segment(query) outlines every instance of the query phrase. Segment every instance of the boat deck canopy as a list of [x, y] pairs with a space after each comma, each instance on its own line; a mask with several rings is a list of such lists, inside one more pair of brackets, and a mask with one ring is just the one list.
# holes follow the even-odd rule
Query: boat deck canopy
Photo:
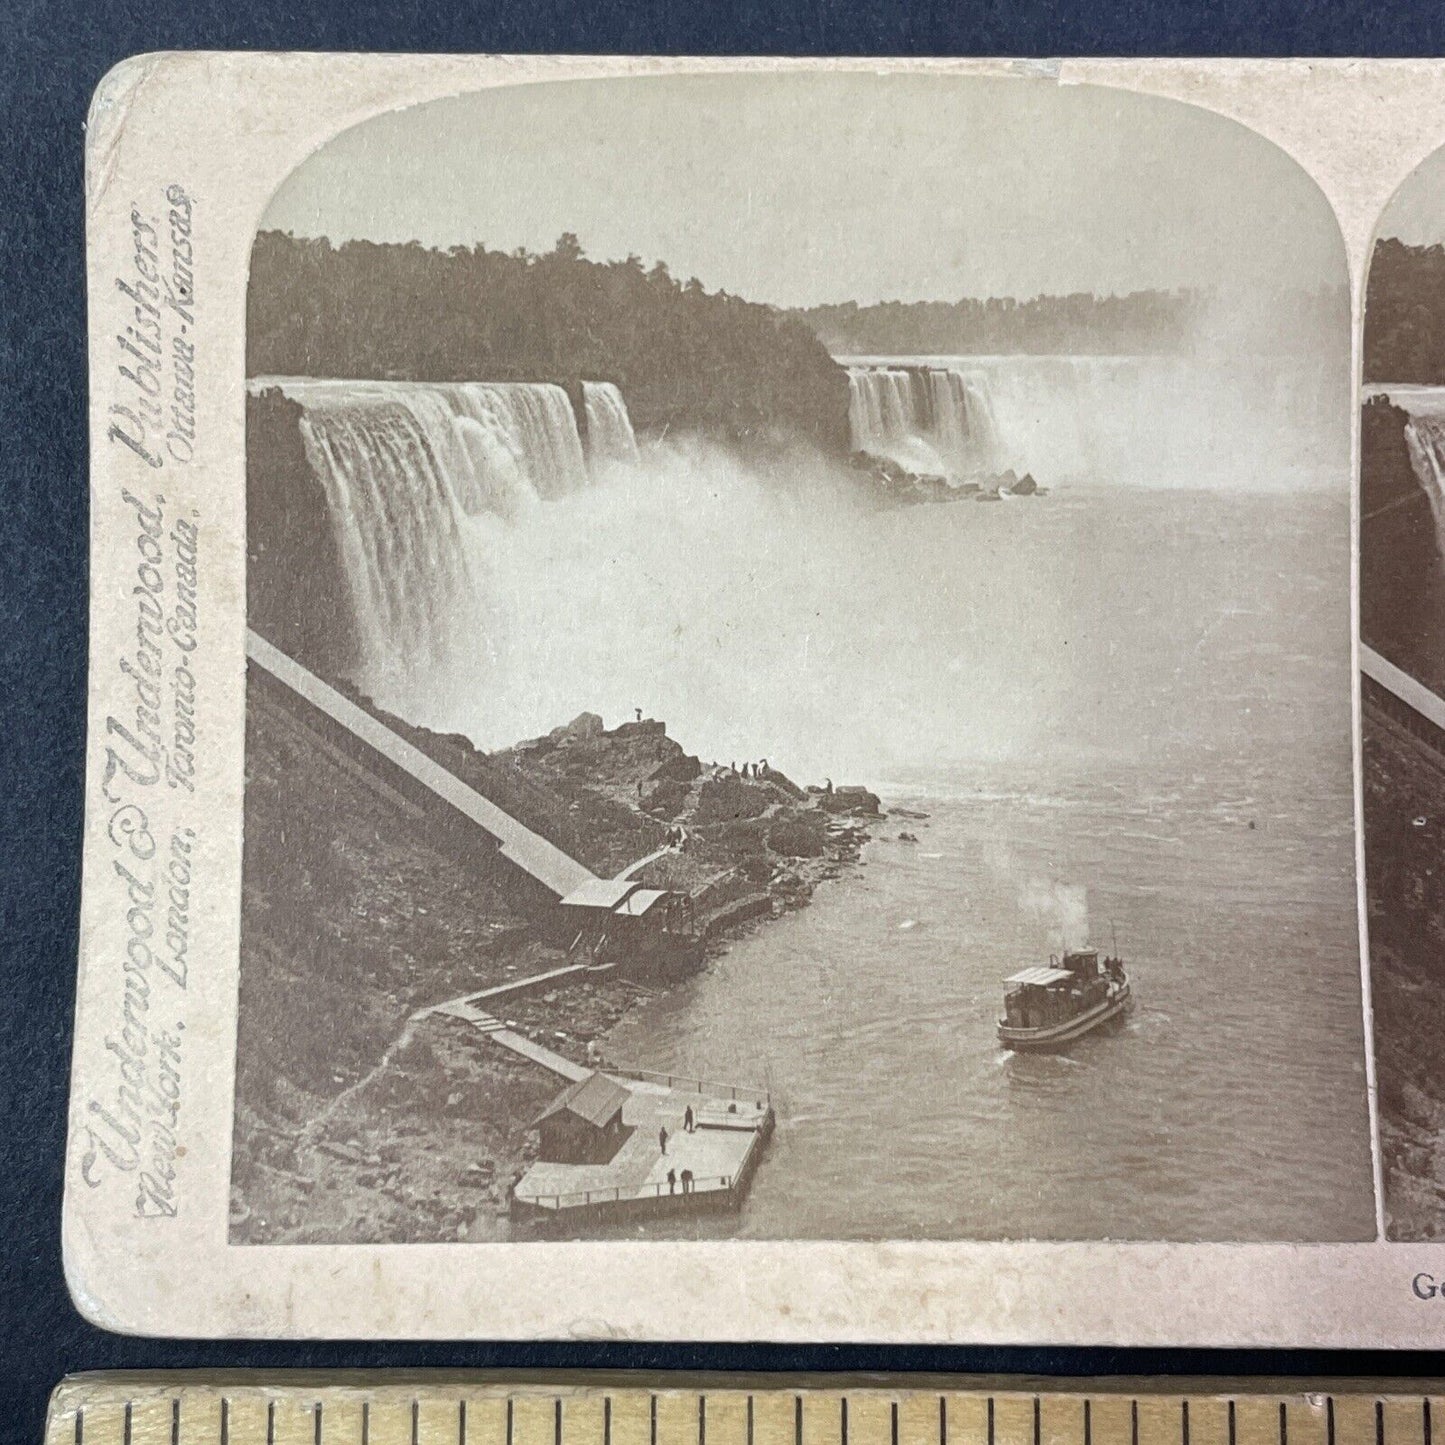
[[1009, 977], [1005, 982], [1010, 985], [1023, 985], [1046, 986], [1056, 983], [1073, 980], [1073, 975], [1069, 970], [1040, 966], [1035, 966], [1023, 970]]

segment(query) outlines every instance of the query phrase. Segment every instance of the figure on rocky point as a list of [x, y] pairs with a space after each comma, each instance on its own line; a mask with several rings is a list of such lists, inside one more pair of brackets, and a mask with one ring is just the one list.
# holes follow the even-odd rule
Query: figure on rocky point
[[824, 791], [826, 795], [831, 796], [833, 792], [833, 785], [831, 779], [826, 777]]
[[640, 723], [643, 717], [642, 709], [639, 707], [635, 707], [635, 715], [636, 721]]

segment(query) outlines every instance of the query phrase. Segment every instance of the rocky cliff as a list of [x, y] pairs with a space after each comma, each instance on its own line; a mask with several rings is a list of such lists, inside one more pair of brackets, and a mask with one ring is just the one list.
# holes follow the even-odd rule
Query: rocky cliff
[[[502, 1050], [456, 1019], [408, 1020], [417, 1009], [545, 972], [570, 961], [551, 926], [556, 906], [499, 856], [489, 837], [254, 668], [248, 686], [242, 933], [232, 1233], [238, 1243], [487, 1238], [503, 1233], [510, 1184], [536, 1147], [527, 1125], [558, 1088], [557, 1077]], [[857, 855], [879, 803], [872, 794], [810, 791], [772, 770], [755, 777], [700, 762], [652, 720], [609, 729], [586, 713], [568, 725], [499, 753], [482, 754], [463, 738], [390, 724], [443, 766], [605, 877], [663, 849], [638, 875], [648, 884], [688, 892], [713, 954], [738, 927], [806, 902], [819, 882], [842, 873]], [[577, 1061], [636, 999], [666, 984], [618, 969], [507, 997], [505, 1016], [516, 1030]]]

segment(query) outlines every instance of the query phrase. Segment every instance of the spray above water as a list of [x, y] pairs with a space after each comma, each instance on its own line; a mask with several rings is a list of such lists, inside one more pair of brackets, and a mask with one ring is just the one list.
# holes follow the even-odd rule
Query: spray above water
[[849, 358], [852, 446], [896, 462], [907, 469], [960, 479], [1012, 470], [1049, 487], [1064, 485], [1268, 491], [1348, 485], [1349, 417], [1347, 373], [1334, 360], [1223, 351], [1203, 343], [1188, 355], [1015, 355], [916, 358], [903, 367], [897, 358]]
[[[622, 391], [608, 382], [586, 382], [572, 395], [554, 384], [264, 380], [300, 404], [305, 454], [324, 492], [346, 578], [359, 657], [349, 681], [383, 708], [431, 730], [460, 732], [487, 751], [544, 733], [587, 710], [614, 724], [640, 708], [706, 761], [764, 757], [801, 780], [878, 783], [1008, 758], [1092, 758], [1123, 746], [1130, 758], [1183, 745], [1199, 719], [1141, 713], [1115, 681], [1120, 658], [1171, 645], [1146, 598], [1112, 597], [1110, 630], [1079, 628], [1100, 604], [1088, 533], [1097, 526], [1158, 528], [1137, 499], [1116, 505], [1065, 493], [1030, 507], [947, 506], [878, 511], [850, 466], [801, 448], [748, 455], [686, 434], [638, 445]], [[855, 399], [888, 426], [926, 422], [931, 444], [1013, 457], [1059, 429], [1019, 419], [1024, 390], [1058, 408], [1058, 391], [1024, 380], [1055, 362], [1026, 358], [1002, 361], [983, 385], [956, 367], [889, 368], [855, 379]], [[1186, 578], [1194, 609], [1217, 607], [1214, 579]], [[1130, 421], [1094, 415], [1095, 438], [1130, 430]], [[1142, 385], [1114, 381], [1137, 413]], [[1152, 430], [1179, 439], [1173, 417], [1161, 416]]]
[[854, 448], [895, 462], [909, 470], [961, 480], [998, 470], [998, 440], [985, 377], [953, 367], [899, 367], [849, 366], [849, 421]]

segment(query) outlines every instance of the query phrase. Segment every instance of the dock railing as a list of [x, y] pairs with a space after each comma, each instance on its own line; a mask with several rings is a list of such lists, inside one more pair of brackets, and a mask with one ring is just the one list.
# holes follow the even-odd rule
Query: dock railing
[[694, 1179], [685, 1190], [680, 1179], [671, 1187], [664, 1181], [636, 1186], [601, 1188], [570, 1192], [517, 1196], [523, 1203], [537, 1208], [555, 1210], [669, 1197], [682, 1198], [689, 1194], [727, 1191], [733, 1187], [735, 1175]]
[[771, 1108], [770, 1092], [765, 1089], [698, 1079], [671, 1073], [608, 1064], [602, 1067], [604, 1073], [664, 1085], [671, 1089], [740, 1102], [750, 1100], [763, 1109]]

